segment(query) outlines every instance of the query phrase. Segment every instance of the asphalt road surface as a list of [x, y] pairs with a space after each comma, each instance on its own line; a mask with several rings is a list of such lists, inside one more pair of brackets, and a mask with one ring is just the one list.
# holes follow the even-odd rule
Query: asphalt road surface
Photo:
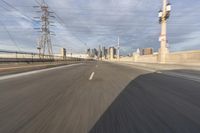
[[[200, 133], [200, 81], [185, 77], [183, 78], [172, 75], [172, 71], [170, 75], [159, 73], [155, 73], [126, 66], [102, 62], [91, 62], [93, 63], [82, 64], [43, 71], [14, 77], [0, 78], [0, 133], [88, 133], [175, 133]], [[191, 75], [195, 73], [196, 78], [200, 77], [199, 72], [194, 72], [190, 73], [187, 71]], [[185, 71], [182, 69], [181, 73]]]

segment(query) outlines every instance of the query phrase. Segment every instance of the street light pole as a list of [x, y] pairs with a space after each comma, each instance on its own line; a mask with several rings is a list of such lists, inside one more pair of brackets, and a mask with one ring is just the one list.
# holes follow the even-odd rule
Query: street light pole
[[166, 56], [169, 52], [167, 45], [167, 19], [169, 18], [171, 9], [171, 5], [166, 1], [168, 0], [163, 0], [163, 9], [159, 11], [159, 21], [161, 24], [161, 34], [159, 39], [160, 43], [159, 58], [160, 63], [165, 63], [166, 61]]

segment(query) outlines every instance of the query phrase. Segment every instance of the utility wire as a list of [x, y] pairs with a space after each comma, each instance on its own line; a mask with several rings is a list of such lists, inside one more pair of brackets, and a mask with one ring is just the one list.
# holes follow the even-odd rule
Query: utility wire
[[[65, 24], [64, 23], [63, 19], [54, 11], [55, 15], [58, 19], [58, 23], [61, 24], [68, 32], [68, 30]], [[76, 38], [77, 39], [85, 46], [85, 42], [83, 41], [79, 38], [73, 34]], [[53, 11], [53, 10], [52, 9], [52, 11]]]
[[26, 18], [27, 18], [28, 21], [35, 22], [35, 20], [23, 13], [18, 9], [16, 7], [9, 3], [4, 0], [0, 0], [5, 4], [19, 13]]
[[[66, 29], [67, 32], [69, 30], [67, 29], [65, 24], [62, 18], [49, 6], [49, 9], [53, 12], [54, 12], [55, 15], [57, 19], [57, 22], [61, 25]], [[73, 35], [77, 38], [75, 39], [79, 39], [77, 40], [80, 41], [85, 47], [85, 42], [84, 42], [79, 38], [73, 34], [71, 35]], [[35, 0], [35, 2], [39, 4], [40, 6], [41, 4], [41, 2], [39, 0]], [[73, 42], [72, 41], [72, 43], [73, 43]], [[76, 44], [75, 43], [75, 45], [76, 45]]]
[[[28, 16], [24, 14], [19, 10], [9, 3], [3, 0], [1, 0], [2, 2], [8, 6], [8, 7], [6, 7], [1, 4], [0, 5], [2, 8], [8, 11], [10, 11], [12, 10], [7, 8], [9, 7], [12, 8], [13, 9], [19, 13], [27, 19], [25, 20], [27, 20], [32, 23], [32, 21], [35, 21], [33, 19]], [[21, 52], [21, 48], [19, 46], [17, 42], [14, 38], [9, 30], [9, 29], [3, 22], [3, 20], [2, 22], [0, 18], [0, 23], [7, 33], [9, 38], [10, 38], [14, 45], [18, 50], [19, 51]], [[4, 15], [3, 13], [2, 15]], [[15, 27], [14, 29], [16, 29]], [[22, 30], [21, 28], [20, 30]]]
[[20, 53], [21, 51], [21, 50], [17, 43], [9, 31], [5, 25], [1, 20], [0, 23], [2, 26], [3, 26], [9, 37], [15, 46], [18, 50]]

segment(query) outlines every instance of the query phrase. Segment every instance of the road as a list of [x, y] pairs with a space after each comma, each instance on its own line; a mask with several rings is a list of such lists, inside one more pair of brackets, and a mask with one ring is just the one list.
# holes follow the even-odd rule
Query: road
[[[189, 78], [185, 78], [159, 73], [155, 73], [127, 66], [101, 62], [92, 62], [72, 66], [68, 66], [29, 74], [3, 78], [0, 79], [0, 133], [88, 133], [175, 133], [200, 133], [200, 82]], [[200, 73], [195, 72], [196, 76]]]

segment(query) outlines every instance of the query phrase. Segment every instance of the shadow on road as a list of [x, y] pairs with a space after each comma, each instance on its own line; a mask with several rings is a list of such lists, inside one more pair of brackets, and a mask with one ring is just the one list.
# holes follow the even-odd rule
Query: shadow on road
[[89, 133], [199, 133], [200, 131], [200, 92], [200, 84], [194, 81], [168, 76], [162, 74], [154, 73], [143, 75], [138, 77], [134, 80], [129, 83], [124, 90], [115, 100], [96, 123]]

